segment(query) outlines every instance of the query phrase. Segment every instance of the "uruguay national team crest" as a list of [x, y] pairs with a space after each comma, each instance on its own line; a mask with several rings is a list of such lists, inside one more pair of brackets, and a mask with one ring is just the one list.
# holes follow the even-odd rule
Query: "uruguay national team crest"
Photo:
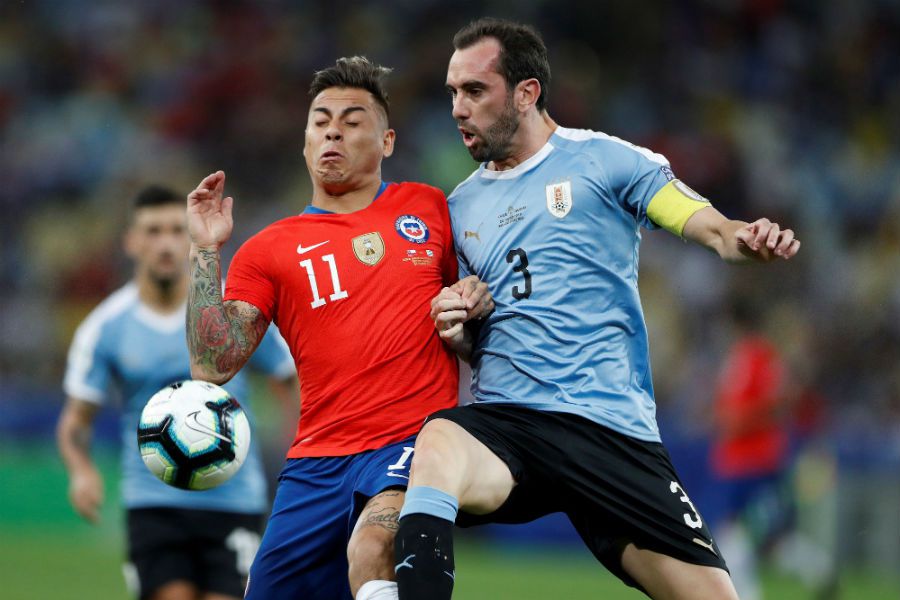
[[371, 232], [356, 237], [352, 239], [352, 245], [354, 253], [357, 259], [366, 265], [373, 266], [379, 262], [384, 257], [385, 251], [385, 244], [379, 232]]
[[410, 242], [418, 244], [424, 244], [429, 238], [429, 231], [427, 226], [419, 217], [412, 215], [402, 215], [395, 222], [395, 228], [399, 235]]
[[546, 186], [546, 195], [547, 207], [550, 214], [557, 218], [563, 218], [568, 215], [572, 208], [573, 199], [572, 201], [571, 181], [564, 181], [562, 182], [550, 184]]

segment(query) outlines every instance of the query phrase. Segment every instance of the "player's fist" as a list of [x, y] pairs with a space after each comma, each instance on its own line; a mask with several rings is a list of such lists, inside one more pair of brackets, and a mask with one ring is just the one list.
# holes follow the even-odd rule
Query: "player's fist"
[[440, 336], [443, 340], [451, 344], [461, 341], [463, 334], [463, 324], [467, 318], [466, 303], [460, 294], [445, 286], [441, 291], [439, 295], [432, 299], [431, 306], [431, 317]]
[[476, 319], [483, 319], [493, 311], [495, 305], [491, 294], [486, 283], [482, 281], [475, 275], [469, 275], [449, 287], [452, 291], [457, 292], [465, 303], [465, 307], [467, 314], [465, 320]]
[[99, 523], [99, 510], [102, 505], [104, 496], [102, 478], [94, 468], [85, 468], [73, 474], [70, 480], [69, 491], [69, 499], [76, 512], [83, 518], [92, 523]]
[[782, 229], [778, 224], [762, 218], [737, 230], [735, 234], [739, 251], [744, 255], [754, 259], [766, 262], [779, 258], [788, 259], [796, 255], [800, 247], [800, 241], [794, 237], [794, 232], [790, 229]]
[[200, 183], [187, 197], [187, 211], [188, 227], [192, 242], [197, 246], [219, 248], [227, 241], [231, 234], [233, 227], [232, 209], [233, 205], [233, 198], [227, 197], [223, 198], [225, 175], [223, 171], [217, 171], [204, 178]]

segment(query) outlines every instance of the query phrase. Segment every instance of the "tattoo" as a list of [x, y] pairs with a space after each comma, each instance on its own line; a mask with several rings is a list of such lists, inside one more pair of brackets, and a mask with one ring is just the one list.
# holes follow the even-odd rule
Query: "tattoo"
[[205, 375], [218, 379], [230, 378], [242, 367], [262, 338], [268, 326], [268, 322], [258, 309], [246, 303], [232, 302], [224, 303], [222, 294], [220, 257], [217, 250], [197, 249], [196, 254], [191, 256], [191, 278], [189, 288], [187, 319], [187, 341], [193, 366], [199, 367]]
[[[355, 529], [372, 526], [379, 527], [394, 533], [399, 529], [399, 506], [405, 493], [401, 491], [387, 491], [374, 496], [368, 503]], [[388, 501], [386, 506], [382, 505], [382, 501], [392, 498], [400, 497], [400, 501]]]
[[399, 511], [394, 507], [388, 507], [377, 510], [368, 510], [365, 519], [360, 523], [359, 527], [378, 526], [395, 533], [399, 527]]
[[70, 442], [73, 448], [80, 453], [86, 456], [89, 455], [92, 437], [92, 429], [87, 427], [79, 427], [72, 430], [69, 437]]

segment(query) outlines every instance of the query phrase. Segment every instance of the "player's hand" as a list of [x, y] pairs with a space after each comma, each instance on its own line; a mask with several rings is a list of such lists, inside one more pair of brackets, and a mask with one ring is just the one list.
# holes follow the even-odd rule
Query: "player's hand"
[[92, 523], [98, 523], [100, 518], [99, 511], [104, 499], [103, 482], [102, 478], [97, 470], [93, 468], [87, 468], [72, 474], [68, 490], [70, 502], [77, 513], [86, 520]]
[[434, 321], [436, 330], [441, 338], [452, 346], [463, 341], [463, 325], [467, 318], [466, 302], [462, 298], [461, 294], [446, 286], [431, 302], [431, 317]]
[[765, 217], [738, 229], [735, 233], [738, 249], [743, 255], [760, 261], [767, 262], [780, 258], [787, 260], [796, 255], [800, 247], [800, 241], [794, 237], [794, 232], [790, 229], [781, 229], [779, 225], [770, 221]]
[[233, 205], [233, 197], [223, 197], [225, 175], [223, 171], [217, 171], [204, 178], [197, 187], [187, 197], [187, 211], [188, 227], [192, 242], [196, 245], [202, 247], [221, 247], [230, 237], [233, 227], [232, 209]]
[[450, 289], [459, 294], [462, 299], [465, 303], [465, 307], [467, 314], [465, 321], [473, 319], [482, 319], [488, 316], [494, 309], [495, 305], [491, 294], [486, 283], [482, 282], [476, 275], [470, 275], [453, 284]]

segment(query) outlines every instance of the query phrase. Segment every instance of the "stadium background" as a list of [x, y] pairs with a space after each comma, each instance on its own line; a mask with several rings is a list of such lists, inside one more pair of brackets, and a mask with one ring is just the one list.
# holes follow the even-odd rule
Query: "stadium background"
[[[650, 330], [662, 433], [695, 501], [703, 511], [715, 506], [716, 489], [707, 466], [714, 384], [727, 344], [730, 309], [738, 295], [747, 295], [764, 315], [767, 335], [781, 344], [791, 377], [793, 461], [791, 495], [799, 509], [797, 526], [828, 568], [776, 559], [766, 567], [767, 598], [812, 598], [814, 586], [836, 589], [842, 598], [897, 598], [900, 593], [900, 102], [900, 3], [895, 0], [733, 0], [572, 2], [529, 0], [516, 3], [391, 0], [368, 4], [350, 2], [226, 1], [3, 0], [0, 4], [0, 309], [0, 573], [6, 598], [124, 598], [119, 566], [121, 525], [115, 502], [115, 424], [111, 411], [100, 420], [96, 448], [109, 482], [103, 524], [97, 529], [79, 522], [66, 502], [65, 479], [51, 435], [62, 401], [60, 383], [67, 345], [78, 320], [127, 276], [119, 235], [128, 201], [139, 185], [160, 180], [187, 192], [204, 174], [222, 168], [237, 202], [235, 241], [304, 206], [311, 192], [301, 153], [310, 74], [342, 55], [362, 54], [396, 69], [389, 83], [398, 152], [384, 164], [386, 180], [427, 180], [448, 191], [474, 168], [453, 127], [443, 81], [452, 33], [469, 18], [489, 14], [535, 23], [545, 35], [553, 68], [549, 111], [564, 126], [596, 128], [663, 152], [679, 176], [734, 218], [769, 216], [794, 227], [804, 244], [798, 260], [768, 268], [731, 268], [665, 234], [644, 235], [641, 288]], [[462, 537], [457, 598], [632, 597], [592, 562], [565, 524], [553, 519], [525, 529], [491, 529]], [[280, 416], [273, 406], [261, 415], [267, 449], [277, 464]]]

